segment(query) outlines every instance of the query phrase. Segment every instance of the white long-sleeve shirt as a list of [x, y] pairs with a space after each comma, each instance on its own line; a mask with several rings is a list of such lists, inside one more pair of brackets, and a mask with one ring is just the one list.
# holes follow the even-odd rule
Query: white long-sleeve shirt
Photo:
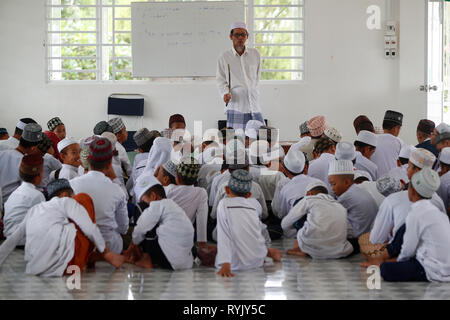
[[71, 180], [79, 176], [79, 167], [77, 167], [67, 164], [62, 164], [62, 166], [61, 170], [59, 174], [59, 179], [64, 179]]
[[177, 205], [173, 200], [167, 199], [162, 199], [164, 200], [151, 202], [149, 206], [142, 214], [139, 218], [132, 234], [132, 239], [134, 244], [140, 244], [145, 238], [147, 232], [150, 231], [159, 223], [156, 233], [158, 237], [158, 242], [167, 259], [174, 270], [185, 269], [192, 268], [193, 262], [192, 252], [194, 233], [194, 229], [191, 222], [182, 208]]
[[3, 201], [6, 202], [13, 191], [19, 187], [22, 181], [19, 175], [19, 169], [21, 161], [23, 157], [22, 153], [14, 149], [7, 149], [9, 150], [0, 151], [0, 186], [2, 193]]
[[381, 177], [388, 173], [391, 169], [397, 167], [397, 162], [403, 143], [401, 139], [390, 134], [379, 134], [378, 137], [376, 150], [371, 157], [371, 161], [377, 165], [378, 169], [378, 177]]
[[217, 87], [221, 98], [229, 92], [228, 83], [228, 65], [230, 65], [231, 81], [231, 100], [225, 110], [233, 110], [244, 113], [254, 113], [261, 112], [259, 104], [259, 83], [261, 72], [261, 58], [260, 54], [256, 49], [246, 47], [244, 52], [240, 57], [234, 48], [227, 50], [219, 57], [217, 66], [216, 77]]
[[209, 206], [214, 206], [214, 204], [219, 187], [223, 184], [224, 181], [228, 181], [230, 176], [230, 172], [227, 170], [217, 175], [212, 179], [210, 191], [209, 196]]
[[440, 186], [437, 192], [437, 193], [443, 201], [444, 203], [445, 209], [446, 207], [447, 211], [450, 205], [450, 171], [442, 176], [441, 177], [441, 181]]
[[368, 172], [372, 178], [373, 181], [376, 181], [378, 178], [378, 168], [376, 164], [369, 159], [362, 155], [360, 151], [356, 151], [356, 157], [355, 168]]
[[128, 177], [131, 175], [132, 171], [132, 169], [130, 161], [128, 156], [126, 150], [121, 143], [117, 142], [116, 143], [116, 149], [118, 152], [118, 156], [122, 167]]
[[[312, 196], [307, 196], [289, 211], [288, 215], [284, 217], [281, 223], [283, 230], [286, 235], [293, 235], [297, 234], [298, 243], [301, 250], [316, 259], [335, 259], [347, 256], [353, 251], [353, 247], [347, 240], [348, 225], [347, 216], [347, 211], [341, 204], [328, 194], [319, 194]], [[297, 231], [293, 225], [306, 214], [307, 218], [303, 227]]]
[[318, 179], [305, 175], [301, 174], [294, 177], [285, 184], [278, 194], [277, 192], [272, 202], [272, 208], [273, 212], [277, 217], [281, 219], [286, 216], [293, 207], [295, 202], [296, 201], [306, 196], [306, 188], [310, 183], [314, 181], [318, 181]]
[[205, 189], [198, 187], [182, 185], [174, 185], [172, 184], [165, 187], [166, 195], [168, 199], [171, 199], [181, 207], [184, 211], [192, 223], [196, 223], [197, 237], [198, 242], [207, 242], [207, 229], [208, 207], [208, 197]]
[[263, 191], [266, 201], [273, 201], [277, 186], [279, 182], [279, 181], [283, 180], [288, 179], [282, 172], [278, 171], [273, 171], [267, 168], [262, 170], [262, 174], [260, 174], [258, 178], [254, 180], [260, 185], [260, 186]]
[[265, 228], [261, 221], [261, 208], [259, 204], [255, 199], [239, 197], [231, 198], [228, 197], [221, 200], [218, 206], [217, 221], [217, 253], [215, 263], [216, 268], [220, 268], [225, 263], [230, 263], [232, 270], [244, 270], [256, 268], [263, 266], [267, 251], [263, 232]]
[[[392, 240], [398, 230], [405, 222], [407, 215], [411, 208], [411, 203], [408, 196], [408, 190], [403, 191], [392, 194], [385, 198], [379, 209], [370, 233], [370, 242], [374, 244], [382, 244]], [[431, 201], [441, 212], [446, 212], [442, 201], [438, 195], [435, 192], [432, 197]], [[392, 229], [392, 235], [390, 234]]]
[[101, 172], [97, 171], [90, 171], [86, 174], [69, 181], [75, 194], [82, 193], [87, 193], [92, 199], [94, 204], [96, 217], [96, 222], [108, 246], [112, 252], [121, 253], [123, 246], [123, 241], [120, 234], [126, 234], [129, 226], [129, 222], [126, 199], [124, 192], [118, 185], [113, 182]]
[[421, 200], [411, 204], [411, 210], [406, 219], [406, 229], [403, 244], [398, 259], [399, 262], [415, 257], [424, 268], [428, 281], [446, 282], [450, 282], [450, 223], [448, 217], [441, 212], [428, 200]]
[[318, 179], [322, 181], [327, 185], [329, 194], [334, 196], [334, 194], [328, 180], [328, 176], [329, 164], [333, 161], [335, 160], [335, 155], [328, 153], [322, 153], [319, 158], [316, 159], [311, 162], [308, 169], [308, 176]]
[[376, 181], [365, 181], [357, 185], [359, 186], [359, 187], [365, 190], [372, 196], [375, 201], [377, 205], [377, 208], [379, 208], [385, 199], [385, 195], [384, 197], [378, 190], [376, 185], [377, 185]]
[[348, 235], [349, 238], [357, 238], [364, 233], [369, 232], [377, 214], [378, 208], [374, 199], [368, 192], [354, 183], [345, 193], [338, 197], [338, 201], [347, 209], [347, 217], [353, 229], [353, 233]]
[[26, 237], [25, 251], [26, 271], [27, 274], [39, 275], [47, 277], [58, 276], [62, 276], [67, 267], [68, 263], [72, 260], [75, 250], [75, 238], [77, 230], [74, 224], [68, 221], [71, 219], [82, 231], [87, 238], [92, 241], [100, 252], [105, 251], [105, 242], [97, 226], [91, 220], [85, 208], [72, 198], [60, 198], [56, 197], [47, 202], [43, 202], [30, 209], [24, 220], [14, 234], [5, 241], [0, 247], [0, 266], [5, 260], [22, 238]]
[[62, 165], [60, 161], [50, 154], [46, 153], [43, 157], [44, 161], [43, 178], [41, 184], [37, 187], [42, 190], [47, 187], [48, 184], [50, 179], [50, 173], [57, 170], [62, 168]]
[[[42, 192], [41, 192], [32, 184], [27, 182], [23, 182], [11, 195], [8, 200], [5, 204], [4, 225], [4, 234], [7, 238], [11, 236], [17, 229], [22, 222], [30, 208], [39, 203], [45, 201], [45, 198]], [[26, 240], [22, 238], [18, 245], [24, 245]]]

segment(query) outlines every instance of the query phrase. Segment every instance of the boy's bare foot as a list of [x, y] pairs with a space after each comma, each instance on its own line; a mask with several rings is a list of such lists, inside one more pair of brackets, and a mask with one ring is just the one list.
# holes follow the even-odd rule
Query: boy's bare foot
[[150, 257], [148, 253], [143, 253], [141, 258], [135, 262], [135, 265], [142, 268], [152, 268], [153, 266]]
[[110, 252], [107, 252], [103, 255], [104, 259], [112, 265], [117, 268], [120, 268], [123, 264], [125, 261], [125, 257], [116, 253], [112, 252], [108, 251]]
[[382, 257], [369, 257], [367, 261], [360, 263], [360, 266], [363, 267], [368, 268], [370, 266], [375, 265], [380, 266], [386, 260]]
[[268, 256], [272, 258], [275, 262], [280, 262], [283, 255], [282, 251], [278, 250], [274, 248], [268, 248]]
[[294, 249], [290, 249], [286, 251], [286, 254], [291, 255], [299, 256], [304, 257], [308, 255], [304, 252], [300, 250], [302, 249], [298, 248], [292, 248]]

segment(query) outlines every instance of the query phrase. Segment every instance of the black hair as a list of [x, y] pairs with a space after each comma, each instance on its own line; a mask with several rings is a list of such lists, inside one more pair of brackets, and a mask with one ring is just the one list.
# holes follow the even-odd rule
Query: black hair
[[328, 194], [328, 189], [322, 186], [318, 186], [308, 191], [319, 193]]
[[41, 143], [41, 141], [33, 142], [32, 142], [25, 140], [21, 137], [20, 140], [19, 145], [26, 149], [29, 148], [36, 146]]
[[150, 193], [154, 193], [158, 196], [163, 199], [166, 199], [166, 194], [164, 189], [162, 185], [158, 184], [152, 187], [145, 192], [144, 195], [150, 196], [152, 194]]
[[399, 157], [398, 159], [402, 165], [408, 164], [409, 160], [408, 158]]
[[143, 150], [144, 153], [148, 153], [152, 147], [153, 145], [153, 143], [156, 137], [153, 137], [140, 146], [138, 147]]
[[74, 192], [72, 188], [64, 188], [66, 189], [62, 189], [57, 191], [50, 195], [48, 195], [48, 199], [55, 198], [53, 197], [58, 197], [64, 192], [68, 192], [73, 194]]
[[450, 164], [446, 164], [442, 162], [440, 162], [441, 169], [446, 169], [450, 170]]
[[175, 177], [162, 167], [160, 168], [164, 171], [163, 172], [164, 175], [169, 177], [170, 181], [171, 184], [175, 184], [176, 186], [176, 181]]
[[90, 167], [95, 171], [101, 171], [107, 167], [112, 161], [112, 158], [106, 161], [100, 162], [92, 160], [88, 158], [87, 160]]
[[22, 180], [29, 183], [32, 183], [33, 179], [41, 174], [41, 173], [36, 174], [32, 175], [23, 173], [20, 169], [19, 171], [19, 175], [21, 179]]
[[6, 133], [2, 133], [4, 134], [0, 134], [0, 137], [2, 137], [10, 134]]
[[359, 177], [356, 179], [354, 181], [355, 184], [359, 184], [365, 181], [371, 181], [367, 178], [368, 177], [363, 176]]
[[384, 120], [382, 125], [383, 129], [390, 130], [391, 130], [395, 127], [397, 126], [401, 126], [401, 125], [395, 122], [388, 120]]
[[[31, 118], [24, 118], [20, 119], [21, 122], [25, 124], [36, 123], [37, 123], [36, 121]], [[14, 133], [16, 135], [21, 135], [23, 134], [23, 130], [19, 128], [16, 127]]]
[[183, 178], [182, 175], [177, 172], [177, 175], [180, 180], [181, 180], [184, 185], [195, 185], [197, 182], [197, 178]]
[[358, 148], [362, 148], [369, 147], [371, 149], [376, 149], [376, 147], [369, 144], [367, 144], [363, 142], [359, 141], [355, 141], [354, 144], [355, 147]]

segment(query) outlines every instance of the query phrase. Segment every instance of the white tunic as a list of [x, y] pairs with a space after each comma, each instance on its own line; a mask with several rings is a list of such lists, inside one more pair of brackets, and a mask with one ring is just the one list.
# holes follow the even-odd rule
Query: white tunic
[[347, 217], [353, 230], [348, 236], [350, 238], [357, 238], [364, 233], [369, 232], [377, 213], [378, 209], [374, 199], [368, 192], [354, 183], [345, 193], [338, 197], [338, 201], [347, 209]]
[[198, 187], [182, 185], [176, 185], [172, 184], [165, 187], [166, 195], [168, 199], [171, 199], [181, 207], [184, 211], [192, 223], [192, 224], [196, 223], [197, 239], [198, 242], [207, 242], [207, 229], [208, 207], [208, 197], [205, 189]]
[[374, 153], [371, 157], [371, 161], [377, 165], [378, 169], [378, 177], [381, 177], [388, 173], [391, 169], [397, 167], [397, 162], [403, 143], [399, 138], [394, 136], [390, 134], [380, 134], [376, 136], [378, 136], [377, 145], [376, 149]]
[[198, 186], [203, 188], [207, 190], [208, 188], [208, 184], [210, 185], [208, 177], [212, 174], [216, 173], [220, 173], [221, 165], [219, 164], [203, 164], [201, 167], [199, 172], [197, 182], [198, 180]]
[[[11, 236], [17, 229], [23, 220], [27, 213], [30, 208], [39, 203], [45, 201], [45, 198], [42, 192], [41, 192], [32, 184], [27, 182], [23, 182], [10, 196], [8, 200], [5, 204], [4, 225], [4, 234], [7, 238]], [[18, 245], [25, 245], [25, 239], [22, 239]]]
[[[286, 217], [284, 217], [281, 223], [283, 230], [286, 235], [297, 233], [297, 238], [300, 249], [315, 259], [335, 259], [347, 256], [353, 252], [353, 247], [347, 240], [348, 223], [347, 218], [347, 211], [342, 205], [327, 194], [320, 194], [312, 196], [307, 196], [291, 209]], [[308, 215], [304, 225], [298, 232], [293, 225], [305, 215]]]
[[64, 179], [71, 180], [79, 176], [79, 168], [71, 165], [66, 164], [62, 164], [62, 166], [61, 170], [59, 174], [59, 179]]
[[131, 165], [130, 160], [126, 151], [126, 150], [121, 143], [117, 142], [116, 143], [116, 150], [118, 151], [118, 155], [121, 165], [121, 166], [128, 177], [131, 175], [132, 169]]
[[[411, 207], [411, 203], [408, 196], [408, 191], [404, 190], [390, 195], [385, 199], [379, 208], [374, 224], [370, 233], [370, 242], [374, 244], [381, 244], [392, 240], [399, 228], [404, 224]], [[444, 212], [444, 205], [439, 196], [435, 193], [430, 201], [441, 211]]]
[[50, 180], [50, 173], [57, 170], [62, 168], [62, 166], [61, 162], [50, 154], [46, 153], [43, 157], [44, 161], [43, 178], [41, 184], [37, 187], [42, 190], [47, 187], [48, 184]]
[[448, 211], [450, 204], [450, 171], [440, 177], [441, 183], [437, 193], [443, 201], [445, 207]]
[[398, 180], [402, 180], [406, 183], [409, 183], [409, 180], [407, 174], [407, 167], [408, 165], [405, 166], [392, 168], [386, 175], [390, 177], [394, 178]]
[[151, 202], [149, 206], [142, 214], [139, 218], [132, 234], [133, 243], [140, 244], [145, 238], [146, 233], [154, 228], [158, 224], [156, 231], [158, 238], [158, 242], [167, 259], [174, 270], [185, 269], [192, 268], [193, 262], [192, 252], [194, 233], [194, 229], [191, 222], [184, 211], [173, 201], [169, 199], [162, 199], [164, 200]]
[[[268, 216], [268, 212], [266, 203], [263, 192], [262, 192], [261, 188], [258, 183], [252, 181], [251, 191], [251, 198], [256, 199], [259, 203], [262, 209], [262, 220], [266, 219]], [[225, 186], [227, 186], [230, 178], [230, 174], [227, 177], [218, 188], [217, 193], [215, 197], [213, 207], [212, 205], [212, 210], [210, 214], [213, 219], [216, 219], [218, 206], [221, 200], [226, 197], [226, 193]]]
[[229, 91], [228, 84], [228, 65], [230, 65], [231, 79], [231, 99], [225, 110], [233, 110], [244, 113], [256, 113], [261, 112], [259, 104], [259, 83], [261, 72], [261, 56], [257, 49], [245, 47], [244, 53], [240, 56], [234, 48], [227, 50], [219, 57], [217, 66], [216, 77], [217, 87], [221, 98]]
[[377, 208], [379, 208], [385, 198], [378, 190], [376, 185], [377, 185], [376, 181], [365, 181], [357, 185], [359, 186], [359, 187], [365, 190], [372, 196], [375, 201], [377, 205]]
[[230, 176], [230, 172], [227, 170], [215, 176], [212, 181], [209, 196], [209, 205], [210, 207], [214, 206], [214, 204], [219, 187], [223, 184], [224, 181], [228, 181]]
[[276, 194], [272, 202], [272, 211], [277, 217], [281, 219], [286, 216], [293, 207], [295, 202], [300, 199], [306, 196], [306, 188], [310, 183], [314, 181], [318, 181], [318, 179], [305, 175], [301, 174], [294, 177], [286, 183], [280, 191], [280, 192]]
[[261, 208], [258, 202], [254, 199], [250, 198], [246, 199], [241, 197], [229, 198], [228, 197], [221, 200], [218, 206], [217, 221], [217, 254], [215, 264], [216, 268], [220, 268], [225, 263], [231, 263], [231, 270], [244, 270], [256, 268], [263, 266], [265, 258], [267, 255], [267, 248], [265, 244], [265, 240], [262, 233], [265, 228], [261, 221]]
[[255, 180], [260, 186], [263, 192], [266, 201], [272, 201], [274, 197], [277, 185], [278, 185], [279, 181], [287, 179], [285, 175], [282, 172], [278, 171], [273, 171], [266, 168], [268, 170], [262, 170], [262, 174], [256, 179]]
[[23, 154], [17, 150], [13, 149], [14, 150], [8, 150], [0, 151], [0, 186], [2, 193], [3, 201], [6, 202], [8, 198], [14, 190], [19, 187], [22, 181], [19, 175], [19, 169]]
[[4, 140], [0, 141], [0, 151], [6, 150], [15, 149], [19, 146], [20, 141], [14, 137], [12, 136], [11, 136], [6, 140]]
[[357, 151], [356, 152], [356, 157], [355, 168], [368, 172], [372, 178], [373, 181], [376, 181], [378, 178], [378, 169], [376, 164], [372, 162], [372, 161], [361, 154], [361, 152]]
[[76, 223], [86, 237], [92, 241], [100, 252], [105, 251], [105, 242], [97, 226], [91, 220], [85, 208], [72, 198], [60, 198], [56, 197], [47, 202], [43, 202], [30, 209], [24, 220], [14, 234], [5, 241], [0, 248], [0, 265], [2, 264], [22, 238], [26, 237], [25, 251], [26, 271], [27, 274], [39, 275], [47, 277], [58, 276], [62, 276], [67, 267], [68, 263], [72, 260], [74, 253], [75, 236], [77, 231], [75, 225], [68, 220], [70, 219]]
[[129, 221], [127, 207], [126, 198], [121, 188], [102, 173], [98, 171], [90, 171], [82, 176], [75, 178], [70, 181], [71, 186], [75, 194], [82, 193], [87, 193], [92, 199], [94, 204], [96, 217], [96, 222], [108, 246], [112, 252], [121, 253], [123, 246], [123, 242], [120, 234], [125, 235], [129, 226]]
[[399, 262], [407, 260], [414, 257], [418, 260], [425, 270], [428, 281], [446, 282], [450, 282], [450, 223], [448, 217], [441, 212], [428, 200], [421, 200], [411, 204], [411, 210], [406, 219], [406, 230], [401, 251], [398, 258]]
[[331, 187], [329, 183], [328, 176], [329, 164], [333, 161], [335, 160], [335, 156], [333, 154], [327, 153], [322, 153], [320, 157], [312, 161], [309, 166], [308, 171], [308, 176], [318, 179], [322, 181], [327, 185], [329, 194], [334, 196], [334, 194]]

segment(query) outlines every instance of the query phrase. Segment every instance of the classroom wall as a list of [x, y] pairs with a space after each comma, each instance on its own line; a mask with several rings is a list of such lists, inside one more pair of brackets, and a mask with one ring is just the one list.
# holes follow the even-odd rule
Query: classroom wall
[[[261, 105], [265, 118], [269, 119], [271, 125], [281, 128], [281, 140], [297, 139], [299, 123], [319, 114], [325, 115], [330, 125], [338, 128], [346, 140], [354, 140], [353, 119], [360, 114], [366, 114], [380, 127], [386, 105], [404, 113], [407, 126], [399, 136], [409, 143], [415, 143], [415, 128], [419, 119], [426, 116], [426, 105], [423, 95], [416, 90], [423, 80], [424, 60], [424, 0], [398, 0], [396, 13], [400, 21], [400, 57], [394, 61], [383, 58], [383, 30], [369, 31], [366, 26], [366, 8], [373, 4], [381, 6], [382, 22], [385, 18], [385, 0], [306, 0], [306, 70], [305, 81], [300, 83], [262, 83], [261, 88]], [[188, 121], [188, 128], [192, 130], [194, 120], [203, 120], [203, 128], [216, 127], [217, 119], [225, 119], [221, 99], [218, 95], [214, 80], [204, 81], [195, 80], [134, 83], [127, 84], [121, 83], [66, 84], [45, 82], [44, 46], [45, 16], [44, 0], [1, 0], [0, 5], [0, 36], [2, 40], [0, 51], [0, 125], [12, 130], [19, 117], [32, 116], [44, 126], [51, 117], [59, 115], [66, 124], [68, 134], [77, 138], [91, 134], [94, 124], [106, 118], [106, 106], [108, 94], [124, 92], [144, 94], [146, 98], [144, 125], [151, 129], [162, 129], [166, 127], [169, 115], [173, 113], [183, 113]]]

